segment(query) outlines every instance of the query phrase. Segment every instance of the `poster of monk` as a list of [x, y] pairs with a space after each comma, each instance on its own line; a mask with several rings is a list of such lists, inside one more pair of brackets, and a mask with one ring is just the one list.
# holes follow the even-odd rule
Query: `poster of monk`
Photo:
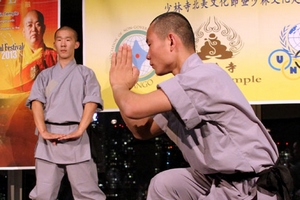
[[24, 105], [27, 99], [34, 81], [37, 76], [41, 71], [54, 65], [57, 60], [57, 54], [53, 46], [53, 36], [55, 31], [58, 27], [58, 13], [59, 9], [58, 4], [58, 0], [47, 0], [43, 1], [35, 0], [2, 0], [0, 3], [0, 48], [1, 55], [0, 64], [0, 72], [1, 76], [0, 83], [0, 153], [1, 157], [0, 162], [0, 169], [14, 167], [19, 168], [30, 167], [34, 166], [34, 151], [37, 138], [35, 134], [35, 127], [31, 110]]

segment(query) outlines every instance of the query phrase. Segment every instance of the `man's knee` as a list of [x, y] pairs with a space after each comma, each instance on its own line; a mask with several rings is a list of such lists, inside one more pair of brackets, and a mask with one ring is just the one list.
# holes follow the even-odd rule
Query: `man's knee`
[[180, 182], [177, 180], [177, 176], [174, 176], [174, 172], [173, 174], [172, 171], [165, 171], [161, 172], [156, 175], [151, 179], [148, 191], [149, 193], [153, 193], [166, 194], [170, 192], [171, 191], [176, 191], [176, 188], [179, 187]]

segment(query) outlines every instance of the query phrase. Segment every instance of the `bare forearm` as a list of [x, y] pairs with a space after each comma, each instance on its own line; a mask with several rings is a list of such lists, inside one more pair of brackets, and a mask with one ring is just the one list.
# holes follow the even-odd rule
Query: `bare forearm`
[[92, 120], [92, 118], [97, 108], [97, 104], [92, 102], [89, 102], [85, 104], [82, 118], [81, 119], [80, 123], [78, 127], [78, 129], [82, 134], [85, 131], [90, 124]]
[[[140, 94], [136, 94], [132, 92], [125, 88], [120, 87], [118, 88], [113, 88], [115, 101], [118, 107], [119, 107], [120, 113], [124, 121], [128, 128], [132, 133], [135, 138], [143, 140], [149, 139], [155, 137], [159, 132], [160, 134], [160, 129], [157, 128], [156, 130], [151, 127], [155, 126], [153, 124], [153, 119], [149, 112], [148, 114], [145, 108], [148, 105], [139, 104], [137, 103], [142, 101], [139, 99], [143, 97], [138, 95]], [[144, 108], [144, 113], [143, 111]]]
[[152, 92], [145, 94], [138, 94], [131, 91], [128, 88], [120, 86], [118, 87], [112, 87], [115, 101], [121, 112], [127, 117], [133, 119], [139, 119], [151, 117], [159, 113], [160, 113], [171, 110], [173, 108], [172, 107], [168, 99], [164, 93], [160, 90], [156, 90]]
[[125, 87], [117, 86], [118, 87], [113, 87], [112, 86], [114, 99], [119, 109], [123, 114], [124, 116], [132, 118], [137, 117], [132, 113], [134, 110], [134, 108], [132, 108], [132, 105], [134, 101], [134, 96], [135, 94]]
[[150, 117], [139, 119], [133, 119], [126, 117], [120, 110], [120, 113], [126, 125], [136, 139], [146, 140], [154, 137], [163, 133], [161, 129], [158, 127], [156, 123], [155, 124], [152, 117]]
[[44, 115], [43, 104], [41, 102], [37, 101], [33, 101], [32, 104], [32, 108], [34, 120], [36, 126], [39, 132], [40, 133], [42, 134], [46, 132], [47, 130], [46, 128]]

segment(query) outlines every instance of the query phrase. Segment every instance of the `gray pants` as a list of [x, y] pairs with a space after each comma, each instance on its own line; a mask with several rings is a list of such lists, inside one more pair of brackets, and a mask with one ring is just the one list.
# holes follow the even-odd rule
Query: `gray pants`
[[275, 195], [271, 195], [263, 194], [257, 191], [256, 186], [256, 182], [257, 178], [250, 179], [239, 182], [228, 182], [224, 180], [220, 179], [214, 179], [204, 175], [195, 171], [190, 168], [181, 168], [177, 169], [173, 169], [164, 171], [160, 173], [153, 177], [150, 183], [148, 190], [147, 200], [206, 200], [251, 200], [257, 195], [257, 200], [277, 200], [277, 197]]
[[74, 164], [65, 165], [61, 165], [53, 163], [40, 159], [36, 159], [36, 185], [29, 195], [30, 199], [41, 200], [56, 200], [59, 191], [61, 180], [66, 172], [72, 189], [72, 193], [75, 200], [79, 199], [102, 200], [106, 199], [105, 195], [98, 186], [98, 176], [96, 166], [93, 160], [88, 161]]

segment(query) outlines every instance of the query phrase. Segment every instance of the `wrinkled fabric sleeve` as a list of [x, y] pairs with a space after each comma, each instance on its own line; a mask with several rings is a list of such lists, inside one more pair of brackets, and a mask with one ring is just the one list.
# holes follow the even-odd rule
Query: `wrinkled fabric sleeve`
[[26, 102], [26, 106], [31, 109], [31, 106], [32, 102], [36, 100], [39, 101], [44, 104], [46, 103], [46, 98], [45, 93], [46, 83], [44, 79], [45, 79], [42, 72], [37, 76], [37, 77], [33, 84], [33, 85], [31, 89], [30, 94]]
[[99, 83], [96, 77], [94, 72], [92, 70], [88, 70], [88, 73], [85, 78], [85, 96], [83, 100], [83, 104], [85, 104], [89, 102], [93, 102], [97, 104], [98, 105], [97, 108], [96, 112], [99, 112], [103, 110], [103, 101], [101, 95], [101, 88]]
[[200, 118], [198, 113], [197, 110], [194, 105], [191, 101], [189, 97], [179, 83], [176, 76], [172, 78], [163, 82], [158, 85], [158, 88], [162, 89], [169, 99], [169, 100], [174, 108], [180, 116], [188, 130], [192, 129], [196, 126], [201, 122], [201, 118]]

